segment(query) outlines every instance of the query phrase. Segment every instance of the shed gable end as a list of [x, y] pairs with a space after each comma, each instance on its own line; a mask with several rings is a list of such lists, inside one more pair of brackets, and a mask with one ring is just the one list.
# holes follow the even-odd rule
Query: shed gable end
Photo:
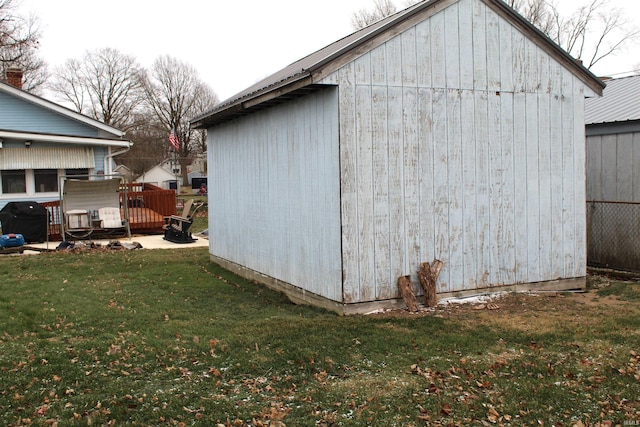
[[318, 72], [318, 84], [329, 84], [348, 83], [371, 85], [420, 87], [538, 93], [542, 92], [558, 94], [562, 92], [562, 75], [569, 75], [582, 87], [586, 97], [597, 96], [592, 90], [524, 32], [481, 0], [460, 0], [433, 14], [429, 9], [423, 13], [424, 19], [400, 32], [384, 35], [369, 44], [367, 49], [345, 63], [335, 62], [330, 65], [335, 70], [329, 73], [325, 70]]
[[584, 93], [593, 93], [585, 83], [520, 29], [481, 0], [460, 0], [387, 38], [317, 82], [339, 86], [341, 192], [343, 235], [344, 302], [351, 303], [376, 301], [400, 297], [396, 285], [397, 277], [412, 274], [415, 282], [419, 264], [437, 258], [445, 263], [438, 285], [438, 293], [466, 292], [509, 285], [583, 277], [586, 272], [584, 182]]

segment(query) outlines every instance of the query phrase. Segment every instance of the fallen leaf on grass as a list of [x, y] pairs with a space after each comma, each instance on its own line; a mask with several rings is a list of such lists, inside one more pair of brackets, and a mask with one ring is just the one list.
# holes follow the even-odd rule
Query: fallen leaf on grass
[[487, 419], [492, 423], [496, 423], [498, 422], [500, 418], [500, 414], [492, 407], [490, 407], [487, 414]]
[[444, 404], [441, 410], [442, 415], [443, 415], [447, 416], [451, 414], [452, 410], [451, 406], [448, 404]]

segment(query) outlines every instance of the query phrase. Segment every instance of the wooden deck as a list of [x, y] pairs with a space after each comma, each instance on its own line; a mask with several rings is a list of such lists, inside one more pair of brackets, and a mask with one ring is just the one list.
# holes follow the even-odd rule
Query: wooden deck
[[[128, 212], [130, 228], [132, 233], [148, 234], [155, 233], [161, 233], [164, 222], [164, 216], [176, 215], [176, 193], [172, 190], [165, 190], [149, 184], [127, 184], [127, 191], [121, 193], [121, 207], [126, 205]], [[60, 223], [61, 223], [60, 200], [55, 201], [39, 203], [49, 211], [50, 222], [49, 223], [49, 238], [53, 240], [62, 238]], [[121, 208], [122, 214], [124, 218], [124, 208]], [[126, 194], [126, 202], [124, 199]]]

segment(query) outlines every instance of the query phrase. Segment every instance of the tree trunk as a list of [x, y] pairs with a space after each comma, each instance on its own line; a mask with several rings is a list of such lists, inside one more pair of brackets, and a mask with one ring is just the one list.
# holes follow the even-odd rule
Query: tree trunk
[[398, 278], [398, 287], [400, 291], [404, 301], [408, 308], [410, 312], [418, 312], [418, 306], [416, 298], [414, 293], [412, 287], [410, 276], [402, 276]]
[[418, 273], [419, 279], [424, 292], [424, 304], [428, 307], [433, 307], [437, 304], [436, 285], [437, 280], [443, 265], [442, 261], [435, 259], [431, 264], [431, 265], [427, 262], [421, 264]]

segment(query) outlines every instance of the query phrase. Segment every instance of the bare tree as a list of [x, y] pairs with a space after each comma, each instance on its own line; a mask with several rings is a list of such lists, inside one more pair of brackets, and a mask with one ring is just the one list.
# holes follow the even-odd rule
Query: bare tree
[[557, 21], [556, 32], [556, 42], [575, 57], [583, 60], [587, 68], [591, 68], [603, 59], [616, 53], [637, 40], [640, 35], [640, 31], [630, 18], [624, 14], [621, 9], [609, 7], [609, 3], [605, 0], [592, 0], [591, 2], [581, 7], [567, 19], [562, 18], [555, 7], [552, 8]]
[[50, 90], [54, 93], [59, 100], [69, 103], [75, 111], [85, 114], [86, 106], [85, 99], [86, 91], [83, 84], [83, 80], [77, 70], [81, 70], [81, 61], [77, 59], [69, 59], [61, 66], [57, 66], [51, 80], [48, 85]]
[[515, 9], [574, 57], [582, 60], [586, 68], [591, 68], [602, 60], [621, 51], [640, 37], [640, 31], [633, 21], [618, 8], [612, 8], [610, 0], [589, 0], [566, 17], [560, 13], [557, 2], [549, 0], [510, 0], [506, 2]]
[[352, 27], [357, 30], [365, 27], [386, 17], [391, 15], [396, 12], [396, 7], [391, 0], [374, 0], [374, 6], [372, 10], [362, 9], [352, 14], [351, 23]]
[[133, 172], [134, 176], [138, 176], [142, 174], [165, 159], [167, 153], [166, 142], [167, 134], [165, 125], [159, 122], [153, 112], [147, 111], [143, 111], [134, 114], [133, 124], [127, 133], [127, 138], [135, 142], [129, 151], [119, 156], [118, 157], [118, 162], [125, 165]]
[[134, 124], [132, 118], [137, 109], [143, 101], [144, 94], [143, 85], [143, 70], [133, 56], [124, 54], [115, 49], [109, 48], [104, 48], [94, 51], [86, 52], [82, 60], [70, 59], [55, 69], [50, 88], [60, 100], [70, 103], [76, 111], [86, 114], [98, 120], [126, 131]]
[[11, 67], [18, 67], [23, 71], [24, 75], [23, 89], [37, 93], [47, 79], [47, 68], [45, 62], [36, 54], [39, 46], [40, 31], [38, 19], [34, 17], [25, 18], [17, 13], [19, 2], [12, 0], [0, 0], [0, 81], [6, 81], [6, 70]]
[[552, 5], [545, 0], [506, 0], [507, 4], [517, 11], [544, 33], [549, 35], [553, 32], [553, 28], [555, 24], [555, 16], [552, 10]]
[[[218, 98], [212, 90], [201, 93], [195, 101], [194, 106], [194, 111], [198, 111], [197, 116], [208, 111], [219, 102]], [[206, 130], [197, 130], [191, 129], [192, 147], [192, 152], [195, 154], [201, 154], [207, 152]]]
[[[164, 142], [168, 136], [170, 131], [174, 130], [180, 143], [177, 153], [185, 183], [187, 179], [187, 161], [190, 156], [202, 149], [202, 133], [190, 128], [189, 120], [211, 109], [218, 101], [218, 97], [210, 87], [201, 81], [195, 68], [172, 57], [164, 55], [154, 61], [145, 86], [147, 102], [159, 121], [165, 126], [166, 133]], [[171, 148], [167, 141], [166, 147]]]

